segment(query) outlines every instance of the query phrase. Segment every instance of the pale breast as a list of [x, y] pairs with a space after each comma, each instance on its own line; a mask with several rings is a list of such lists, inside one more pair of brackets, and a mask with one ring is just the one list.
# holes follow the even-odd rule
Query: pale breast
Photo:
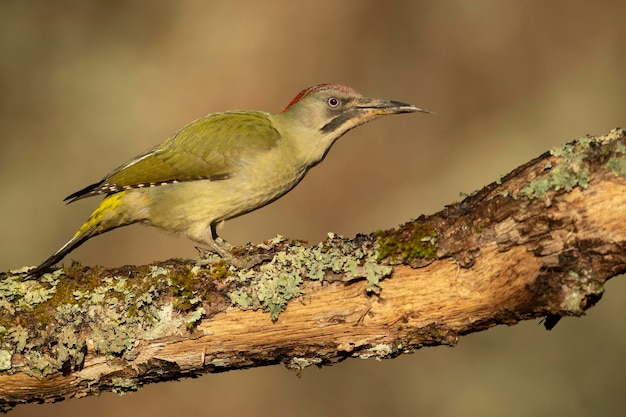
[[264, 206], [279, 198], [293, 188], [303, 178], [308, 168], [298, 163], [295, 157], [284, 157], [277, 153], [268, 152], [243, 165], [227, 179], [217, 180], [202, 180], [169, 184], [142, 190], [146, 197], [152, 200], [146, 222], [156, 226], [183, 233], [191, 229], [198, 230], [219, 222], [233, 218]]

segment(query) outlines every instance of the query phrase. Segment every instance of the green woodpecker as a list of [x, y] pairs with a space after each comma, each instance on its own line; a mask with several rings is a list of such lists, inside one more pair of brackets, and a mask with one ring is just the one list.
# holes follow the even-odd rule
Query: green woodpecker
[[349, 87], [333, 84], [320, 84], [301, 91], [280, 113], [274, 114], [256, 111], [232, 111], [210, 114], [187, 125], [166, 141], [128, 161], [97, 182], [68, 196], [65, 200], [71, 202], [87, 197], [104, 194], [104, 198], [99, 206], [69, 241], [39, 266], [29, 272], [29, 276], [36, 276], [59, 261], [68, 253], [92, 237], [122, 226], [139, 223], [155, 226], [166, 231], [185, 235], [194, 241], [208, 246], [228, 261], [232, 256], [221, 241], [217, 241], [216, 226], [220, 223], [267, 205], [285, 194], [300, 182], [309, 169], [321, 162], [335, 141], [351, 129], [383, 115], [414, 112], [429, 112], [404, 103], [364, 97]]

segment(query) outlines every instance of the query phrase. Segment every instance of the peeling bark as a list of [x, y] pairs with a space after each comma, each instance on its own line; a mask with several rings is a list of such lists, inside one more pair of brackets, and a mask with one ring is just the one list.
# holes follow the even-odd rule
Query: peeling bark
[[216, 372], [282, 363], [296, 371], [311, 365], [328, 365], [350, 357], [391, 358], [427, 345], [454, 345], [460, 336], [501, 324], [511, 325], [521, 320], [546, 317], [545, 326], [551, 329], [562, 316], [580, 316], [601, 298], [606, 280], [626, 271], [626, 145], [623, 130], [617, 129], [604, 137], [579, 139], [544, 154], [470, 196], [430, 216], [422, 216], [395, 229], [347, 239], [334, 236], [313, 247], [277, 239], [267, 245], [240, 249], [242, 257], [249, 252], [262, 252], [274, 256], [274, 261], [241, 272], [218, 261], [199, 268], [193, 262], [169, 261], [150, 266], [131, 266], [117, 269], [85, 268], [77, 265], [42, 276], [39, 281], [22, 281], [26, 272], [0, 273], [0, 408], [5, 411], [22, 402], [49, 402], [112, 391], [123, 392], [137, 389], [144, 384]]

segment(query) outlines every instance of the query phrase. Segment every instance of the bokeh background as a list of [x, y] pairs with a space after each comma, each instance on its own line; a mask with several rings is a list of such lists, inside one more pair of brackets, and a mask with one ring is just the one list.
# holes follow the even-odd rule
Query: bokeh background
[[[330, 231], [346, 235], [393, 227], [423, 213], [433, 213], [550, 148], [586, 134], [602, 134], [625, 123], [626, 3], [607, 1], [406, 0], [224, 1], [5, 1], [0, 1], [0, 202], [0, 270], [38, 264], [67, 240], [98, 203], [96, 198], [65, 206], [61, 198], [95, 181], [126, 160], [168, 137], [184, 124], [210, 112], [232, 109], [280, 111], [299, 90], [322, 81], [344, 83], [367, 95], [409, 102], [437, 112], [436, 116], [417, 114], [383, 118], [347, 134], [295, 190], [270, 206], [227, 223], [220, 234], [235, 244], [261, 241], [278, 234], [318, 243]], [[456, 348], [429, 348], [390, 361], [350, 360], [331, 367], [305, 370], [300, 378], [280, 365], [154, 385], [123, 397], [111, 394], [48, 405], [19, 406], [12, 416], [234, 416], [555, 416], [622, 416], [626, 407], [626, 334], [624, 278], [609, 282], [604, 299], [582, 319], [565, 319], [550, 333], [533, 321], [463, 337]], [[133, 225], [93, 239], [65, 259], [109, 266], [195, 256], [194, 243], [148, 228]]]

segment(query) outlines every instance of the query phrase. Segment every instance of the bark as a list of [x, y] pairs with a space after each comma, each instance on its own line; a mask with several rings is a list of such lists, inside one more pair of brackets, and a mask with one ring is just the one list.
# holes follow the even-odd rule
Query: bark
[[562, 316], [580, 316], [601, 298], [606, 280], [626, 270], [626, 142], [623, 130], [617, 129], [602, 137], [579, 139], [544, 154], [470, 196], [430, 216], [422, 216], [395, 229], [347, 239], [333, 235], [314, 247], [278, 238], [263, 245], [237, 249], [242, 258], [261, 253], [273, 260], [249, 269], [237, 269], [217, 260], [198, 267], [194, 261], [169, 261], [153, 265], [106, 269], [76, 265], [43, 275], [39, 280], [24, 280], [25, 271], [10, 271], [0, 275], [0, 408], [5, 411], [19, 403], [56, 401], [108, 391], [134, 391], [144, 384], [216, 372], [281, 363], [297, 371], [311, 365], [329, 365], [350, 357], [391, 358], [428, 345], [454, 345], [460, 336], [501, 324], [511, 325], [521, 320], [546, 317], [545, 326], [551, 329]]

